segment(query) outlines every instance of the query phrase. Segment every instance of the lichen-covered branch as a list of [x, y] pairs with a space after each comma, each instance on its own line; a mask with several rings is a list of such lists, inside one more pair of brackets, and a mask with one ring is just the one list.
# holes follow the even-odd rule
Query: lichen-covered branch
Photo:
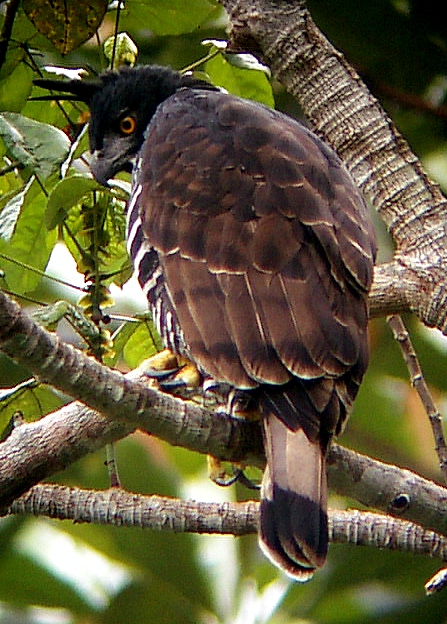
[[[259, 504], [254, 501], [231, 503], [199, 502], [152, 495], [148, 496], [139, 495], [117, 488], [101, 491], [96, 491], [53, 485], [42, 485], [33, 488], [13, 503], [6, 513], [22, 515], [44, 516], [58, 519], [106, 525], [139, 527], [158, 531], [229, 534], [239, 536], [256, 533], [258, 528]], [[447, 538], [413, 523], [381, 514], [351, 510], [329, 510], [329, 529], [330, 541], [334, 543], [349, 543], [355, 545], [404, 551], [447, 560]]]

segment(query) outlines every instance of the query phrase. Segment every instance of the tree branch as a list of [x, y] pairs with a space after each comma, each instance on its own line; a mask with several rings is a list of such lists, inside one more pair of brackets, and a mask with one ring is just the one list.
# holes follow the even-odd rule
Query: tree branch
[[407, 469], [385, 463], [335, 444], [333, 444], [328, 455], [328, 474], [330, 487], [335, 491], [356, 500], [370, 508], [384, 511], [392, 515], [401, 517], [419, 524], [425, 527], [447, 535], [447, 518], [445, 511], [447, 504], [447, 489]]
[[[5, 514], [42, 516], [64, 520], [72, 520], [77, 523], [92, 523], [104, 525], [140, 527], [158, 531], [225, 534], [239, 536], [256, 533], [258, 529], [259, 515], [259, 503], [253, 501], [216, 503], [178, 500], [170, 497], [137, 495], [118, 488], [96, 491], [53, 485], [35, 486], [11, 505]], [[329, 538], [332, 543], [344, 543], [403, 551], [447, 560], [447, 538], [411, 522], [372, 512], [329, 510]]]
[[[126, 376], [111, 370], [86, 356], [36, 324], [13, 302], [0, 292], [0, 347], [42, 379], [88, 404], [91, 410], [75, 402], [38, 421], [17, 427], [0, 446], [0, 507], [7, 505], [30, 487], [88, 453], [126, 435], [138, 427], [167, 441], [203, 453], [210, 453], [222, 459], [233, 461], [243, 460], [253, 465], [262, 465], [264, 460], [262, 438], [258, 423], [235, 419], [220, 413], [214, 413], [196, 404], [167, 395], [134, 380], [145, 376], [141, 369]], [[445, 513], [447, 490], [410, 472], [372, 459], [333, 444], [328, 458], [331, 487], [374, 508], [398, 514], [440, 532], [447, 533], [447, 520]], [[125, 400], [122, 393], [128, 393], [133, 398]]]
[[441, 415], [437, 409], [422, 372], [416, 352], [414, 348], [409, 334], [403, 322], [402, 318], [398, 315], [388, 316], [388, 322], [392, 330], [395, 339], [400, 346], [403, 358], [407, 366], [410, 377], [410, 383], [417, 391], [430, 423], [432, 430], [435, 443], [435, 449], [438, 456], [440, 468], [444, 476], [444, 481], [447, 482], [447, 448], [442, 423], [442, 419]]

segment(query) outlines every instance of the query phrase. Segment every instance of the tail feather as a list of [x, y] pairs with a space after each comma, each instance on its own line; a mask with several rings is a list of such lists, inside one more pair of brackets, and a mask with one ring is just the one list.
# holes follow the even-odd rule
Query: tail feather
[[292, 430], [271, 413], [264, 418], [264, 434], [267, 459], [267, 467], [264, 474], [261, 495], [260, 545], [265, 554], [277, 565], [296, 580], [303, 581], [308, 580], [317, 568], [322, 566], [326, 559], [328, 544], [327, 513], [327, 489], [324, 450], [317, 441], [311, 441], [302, 429]]

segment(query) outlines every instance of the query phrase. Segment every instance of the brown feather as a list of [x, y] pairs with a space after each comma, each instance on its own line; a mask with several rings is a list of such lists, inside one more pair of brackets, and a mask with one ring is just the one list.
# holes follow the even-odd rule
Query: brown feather
[[[268, 468], [265, 471], [262, 485], [261, 500], [260, 544], [267, 556], [282, 567], [292, 576], [301, 580], [307, 580], [325, 561], [328, 544], [327, 515], [327, 491], [324, 453], [319, 445], [311, 442], [302, 430], [292, 431], [275, 417], [267, 416], [264, 420], [264, 437]], [[300, 465], [300, 469], [296, 470], [297, 461]]]
[[372, 280], [375, 251], [374, 235], [367, 207], [338, 158], [314, 135], [295, 121], [261, 106], [220, 93], [183, 90], [160, 106], [150, 125], [141, 155], [146, 167], [139, 180], [143, 187], [139, 200], [146, 239], [158, 252], [167, 291], [185, 340], [184, 351], [207, 374], [236, 388], [253, 388], [263, 414], [267, 464], [262, 493], [260, 538], [269, 556], [294, 577], [304, 581], [324, 562], [327, 548], [326, 483], [324, 456], [333, 434], [341, 431], [367, 365], [367, 293]]

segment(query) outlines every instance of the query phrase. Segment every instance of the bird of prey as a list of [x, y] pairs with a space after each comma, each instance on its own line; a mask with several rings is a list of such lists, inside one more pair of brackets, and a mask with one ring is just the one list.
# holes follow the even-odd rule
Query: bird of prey
[[150, 65], [105, 72], [93, 80], [38, 80], [36, 84], [71, 94], [88, 104], [90, 111], [89, 133], [93, 176], [104, 185], [120, 170], [133, 170], [132, 192], [128, 204], [128, 249], [157, 327], [166, 347], [193, 362], [204, 376], [249, 395], [261, 414], [267, 463], [261, 487], [259, 542], [267, 556], [294, 579], [306, 581], [326, 559], [328, 543], [325, 457], [331, 438], [342, 430], [368, 363], [367, 304], [375, 257], [375, 236], [366, 204], [337, 155], [302, 123], [260, 104], [227, 94], [196, 78], [163, 67]]

